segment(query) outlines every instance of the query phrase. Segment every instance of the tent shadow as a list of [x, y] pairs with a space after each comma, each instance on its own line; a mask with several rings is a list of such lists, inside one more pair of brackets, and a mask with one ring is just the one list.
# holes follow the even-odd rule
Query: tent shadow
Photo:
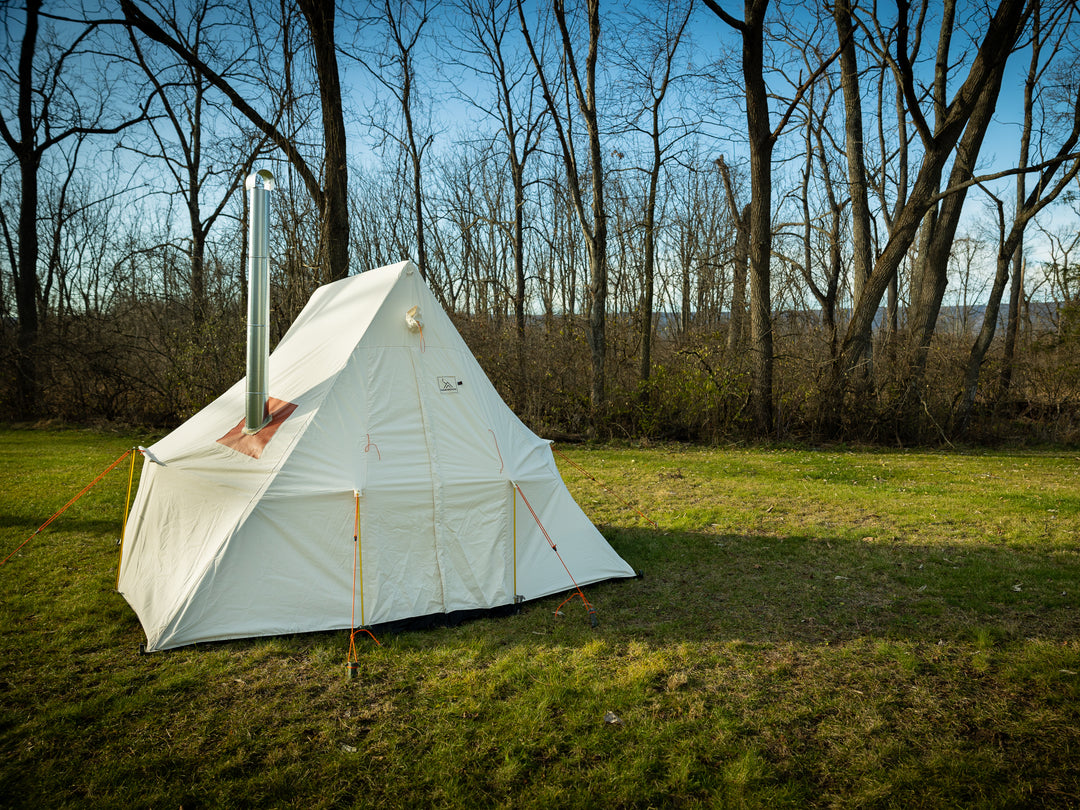
[[1049, 550], [981, 543], [926, 545], [895, 539], [693, 533], [663, 532], [633, 528], [603, 527], [611, 545], [632, 565], [645, 573], [641, 580], [592, 587], [604, 623], [618, 634], [674, 640], [826, 644], [863, 637], [931, 642], [989, 634], [997, 638], [1035, 638], [1054, 641], [1074, 640], [1080, 632], [1080, 566], [1066, 566]]
[[[373, 626], [376, 636], [391, 648], [489, 644], [496, 646], [563, 644], [576, 647], [598, 638], [614, 644], [642, 641], [658, 644], [686, 642], [827, 645], [863, 638], [936, 644], [942, 641], [1033, 639], [1062, 643], [1080, 637], [1080, 567], [1062, 565], [1050, 551], [991, 544], [936, 545], [836, 536], [729, 534], [660, 531], [629, 527], [602, 526], [602, 531], [615, 550], [643, 575], [637, 579], [610, 580], [581, 588], [598, 613], [599, 625], [595, 630], [570, 583], [566, 592], [526, 602], [517, 610], [479, 611], [458, 621]], [[347, 644], [348, 629], [202, 643], [194, 647], [238, 651], [281, 646], [291, 654]], [[554, 612], [569, 597], [559, 617]], [[370, 645], [358, 636], [360, 648]]]

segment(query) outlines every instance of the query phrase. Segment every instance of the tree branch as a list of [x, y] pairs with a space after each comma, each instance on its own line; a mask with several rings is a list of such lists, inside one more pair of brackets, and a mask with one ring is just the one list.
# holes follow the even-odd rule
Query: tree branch
[[201, 73], [210, 83], [227, 97], [235, 108], [272, 141], [281, 150], [300, 176], [308, 192], [319, 208], [323, 207], [323, 191], [317, 177], [289, 139], [275, 126], [260, 115], [232, 86], [227, 80], [171, 36], [139, 9], [132, 0], [119, 0], [128, 26], [136, 28], [149, 38], [168, 48], [190, 66]]
[[704, 4], [719, 17], [724, 22], [741, 33], [745, 33], [747, 29], [746, 23], [732, 16], [723, 10], [715, 0], [703, 0]]

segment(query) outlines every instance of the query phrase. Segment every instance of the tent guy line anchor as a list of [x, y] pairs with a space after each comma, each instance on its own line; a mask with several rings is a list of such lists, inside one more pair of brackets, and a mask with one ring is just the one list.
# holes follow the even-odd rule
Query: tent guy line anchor
[[562, 607], [575, 596], [579, 596], [588, 613], [592, 627], [598, 627], [598, 621], [595, 608], [585, 596], [562, 556], [530, 503], [521, 488], [516, 482], [512, 482], [514, 487], [531, 514], [534, 520], [562, 565], [571, 581], [576, 592], [569, 595], [556, 609], [555, 614], [558, 615]]
[[[354, 530], [353, 539], [354, 544], [353, 567], [352, 612], [350, 620], [350, 633], [348, 657], [346, 665], [348, 678], [353, 679], [358, 676], [359, 666], [358, 655], [355, 645], [355, 638], [358, 633], [367, 633], [377, 645], [382, 645], [366, 625], [364, 603], [360, 527], [360, 490], [353, 489], [353, 494], [355, 502]], [[357, 627], [355, 621], [356, 597], [356, 589], [358, 570], [359, 574], [361, 614], [361, 625]]]
[[143, 456], [152, 462], [160, 466], [166, 466], [165, 462], [161, 461], [152, 451], [147, 448], [140, 445], [137, 449]]

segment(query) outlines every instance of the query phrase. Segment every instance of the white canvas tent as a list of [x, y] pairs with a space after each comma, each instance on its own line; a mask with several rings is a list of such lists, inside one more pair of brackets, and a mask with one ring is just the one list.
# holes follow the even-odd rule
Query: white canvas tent
[[269, 359], [271, 424], [252, 436], [241, 435], [246, 395], [243, 380], [148, 450], [126, 531], [117, 587], [141, 619], [150, 652], [203, 641], [344, 628], [505, 606], [603, 580], [635, 575], [578, 508], [561, 480], [548, 443], [529, 431], [502, 401], [413, 265], [407, 261], [326, 285], [317, 290]]

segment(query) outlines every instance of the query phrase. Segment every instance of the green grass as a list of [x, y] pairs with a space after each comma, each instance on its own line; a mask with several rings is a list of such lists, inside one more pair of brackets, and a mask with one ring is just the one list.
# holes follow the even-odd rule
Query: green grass
[[[613, 545], [645, 578], [587, 588], [602, 621], [594, 631], [580, 604], [568, 603], [561, 619], [552, 615], [562, 596], [531, 603], [518, 615], [361, 642], [361, 677], [345, 679], [346, 632], [203, 645], [140, 657], [141, 628], [114, 587], [127, 461], [0, 569], [0, 807], [660, 807], [963, 807], [1078, 806], [1080, 790], [1080, 457], [1070, 451], [921, 452], [665, 447], [562, 448], [605, 485], [610, 494], [559, 457], [567, 484]], [[4, 556], [128, 447], [149, 437], [66, 431], [0, 431], [0, 556]], [[620, 501], [628, 501], [660, 524], [656, 530]]]

